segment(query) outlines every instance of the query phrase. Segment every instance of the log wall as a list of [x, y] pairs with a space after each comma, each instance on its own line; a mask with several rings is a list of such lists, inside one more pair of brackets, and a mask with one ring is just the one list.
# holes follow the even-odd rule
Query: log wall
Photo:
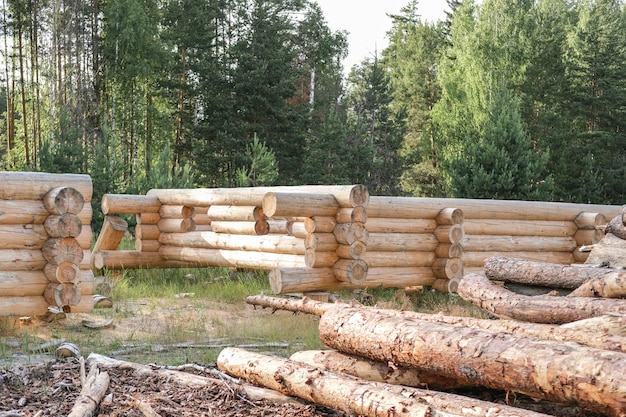
[[0, 316], [23, 315], [44, 315], [49, 306], [61, 307], [65, 312], [87, 312], [93, 308], [94, 276], [91, 270], [92, 216], [92, 181], [88, 175], [23, 172], [0, 172], [0, 259]]
[[[152, 189], [144, 196], [106, 195], [101, 207], [108, 216], [116, 214], [134, 214], [137, 219], [134, 251], [116, 251], [112, 245], [94, 248], [94, 267], [113, 269], [146, 267], [215, 266], [269, 270], [271, 288], [275, 293], [312, 292], [355, 288], [430, 286], [445, 292], [454, 291], [464, 274], [482, 268], [485, 259], [497, 254], [566, 264], [585, 261], [585, 256], [578, 248], [595, 242], [602, 237], [606, 218], [618, 212], [620, 207], [538, 202], [390, 197], [370, 197], [365, 186], [296, 186], [219, 189]], [[110, 227], [111, 237], [102, 241], [120, 242], [114, 238], [121, 233]]]

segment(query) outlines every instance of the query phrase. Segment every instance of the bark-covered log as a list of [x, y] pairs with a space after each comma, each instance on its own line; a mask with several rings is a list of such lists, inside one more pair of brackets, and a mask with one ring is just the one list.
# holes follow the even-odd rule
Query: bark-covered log
[[480, 416], [503, 417], [547, 417], [547, 415], [521, 409], [468, 398], [463, 396], [409, 387], [369, 381], [344, 375], [337, 374], [286, 359], [247, 351], [235, 348], [226, 348], [220, 354], [217, 361], [219, 368], [232, 375], [260, 385], [322, 405], [334, 408], [352, 415], [383, 417], [395, 416], [430, 417], [459, 417]]
[[106, 393], [109, 386], [110, 378], [107, 372], [101, 372], [95, 364], [92, 364], [89, 372], [84, 382], [80, 393], [68, 417], [90, 417], [96, 414], [95, 413], [96, 409]]
[[493, 280], [518, 283], [555, 288], [566, 288], [573, 289], [578, 287], [588, 280], [594, 278], [600, 278], [614, 272], [614, 270], [602, 268], [579, 266], [574, 266], [545, 262], [534, 261], [523, 259], [512, 258], [501, 256], [493, 256], [486, 259], [484, 265], [484, 270], [487, 277]]
[[[401, 311], [390, 309], [377, 309], [376, 312], [402, 318], [406, 320], [411, 320], [415, 319], [437, 323], [442, 323], [497, 332], [504, 332], [529, 337], [533, 337], [560, 342], [574, 342], [591, 347], [606, 350], [611, 350], [626, 353], [626, 338], [609, 333], [599, 326], [591, 327], [587, 326], [581, 331], [577, 330], [575, 322], [559, 326], [547, 324], [531, 323], [512, 320], [493, 320], [464, 317], [448, 316], [440, 314], [428, 314], [409, 311]], [[329, 309], [348, 305], [346, 304], [322, 303], [306, 297], [301, 299], [270, 297], [263, 295], [247, 297], [246, 302], [252, 305], [275, 310], [283, 310], [302, 313], [312, 314], [320, 316]], [[624, 326], [624, 316], [620, 314], [617, 326]], [[360, 308], [369, 309], [370, 307], [363, 306]]]
[[320, 339], [326, 346], [350, 354], [357, 355], [380, 361], [390, 361], [397, 365], [435, 372], [445, 376], [461, 380], [465, 379], [489, 388], [516, 392], [562, 404], [576, 404], [588, 410], [606, 414], [613, 417], [623, 417], [626, 410], [626, 386], [623, 382], [626, 374], [626, 354], [584, 347], [576, 344], [565, 344], [502, 333], [498, 333], [418, 320], [409, 321], [370, 310], [343, 307], [328, 310], [321, 316], [319, 325]]
[[574, 290], [567, 296], [574, 297], [592, 297], [615, 298], [626, 298], [626, 272], [613, 272], [603, 276], [590, 279]]
[[565, 297], [543, 296], [533, 297], [516, 294], [497, 285], [484, 276], [477, 274], [467, 274], [462, 279], [457, 290], [460, 296], [466, 300], [498, 316], [507, 317], [523, 321], [559, 324], [580, 320], [610, 313], [626, 314], [626, 300], [616, 299], [600, 299], [581, 297]]
[[604, 264], [614, 268], [626, 268], [626, 240], [621, 239], [610, 233], [607, 233], [603, 239], [599, 243], [595, 244], [585, 263], [593, 265]]
[[[154, 375], [165, 376], [168, 380], [192, 389], [201, 389], [216, 383], [221, 384], [225, 384], [224, 380], [197, 375], [190, 373], [164, 369], [156, 369], [150, 366], [111, 358], [95, 353], [90, 353], [87, 359], [87, 363], [92, 364], [96, 364], [103, 368], [109, 368], [132, 369], [135, 374], [142, 379], [146, 379]], [[230, 381], [229, 385], [242, 390], [252, 400], [265, 400], [272, 401], [276, 403], [296, 403], [293, 398], [280, 394], [275, 391], [254, 386], [249, 384]]]
[[85, 202], [83, 195], [77, 190], [71, 187], [65, 186], [61, 186], [50, 190], [43, 198], [44, 205], [51, 214], [60, 215], [67, 213], [73, 214], [77, 214], [81, 212], [84, 206]]
[[619, 238], [626, 241], [626, 226], [623, 220], [623, 215], [618, 215], [611, 220], [606, 228], [605, 233], [610, 233]]
[[436, 374], [418, 371], [414, 369], [394, 366], [386, 362], [376, 361], [358, 356], [350, 355], [334, 350], [313, 350], [296, 352], [290, 356], [290, 360], [303, 363], [339, 374], [348, 374], [369, 381], [382, 382], [390, 384], [432, 389], [445, 389], [449, 390], [463, 387], [476, 386], [465, 381], [459, 381]]

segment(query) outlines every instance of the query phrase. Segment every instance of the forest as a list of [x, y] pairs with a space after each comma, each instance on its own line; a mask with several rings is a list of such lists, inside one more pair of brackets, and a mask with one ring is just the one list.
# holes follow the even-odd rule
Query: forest
[[[346, 32], [331, 31], [317, 2], [307, 0], [1, 0], [0, 170], [86, 173], [92, 177], [96, 202], [104, 193], [143, 193], [152, 188], [220, 187], [307, 184], [365, 184], [372, 195], [515, 199], [623, 205], [626, 193], [626, 6], [619, 0], [471, 0], [449, 0], [445, 21], [432, 22], [421, 19], [419, 1], [409, 0], [388, 29], [389, 46], [350, 69], [341, 67], [348, 48]], [[99, 215], [94, 210], [96, 230]]]

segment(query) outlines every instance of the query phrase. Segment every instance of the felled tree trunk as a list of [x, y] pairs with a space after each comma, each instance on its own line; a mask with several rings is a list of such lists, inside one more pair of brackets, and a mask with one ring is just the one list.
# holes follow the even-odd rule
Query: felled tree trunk
[[217, 361], [219, 368], [223, 371], [252, 383], [260, 385], [322, 405], [334, 408], [353, 415], [384, 417], [392, 416], [435, 417], [485, 416], [502, 417], [548, 417], [543, 414], [507, 406], [477, 400], [462, 396], [396, 385], [367, 381], [357, 378], [337, 374], [304, 364], [277, 357], [265, 355], [236, 348], [225, 348], [220, 354]]
[[96, 365], [92, 364], [88, 375], [84, 382], [79, 396], [68, 417], [90, 417], [94, 415], [96, 408], [104, 396], [108, 388], [110, 380], [109, 376], [107, 372], [100, 372]]
[[573, 289], [578, 287], [586, 281], [592, 278], [600, 278], [614, 272], [614, 270], [604, 268], [586, 267], [582, 266], [578, 267], [560, 264], [511, 258], [500, 256], [491, 256], [485, 260], [484, 267], [485, 273], [488, 278], [495, 280], [555, 288], [564, 288]]
[[626, 314], [626, 300], [610, 299], [592, 299], [585, 297], [557, 297], [545, 296], [533, 297], [516, 294], [497, 285], [484, 276], [477, 274], [468, 274], [460, 281], [457, 291], [462, 298], [480, 307], [497, 315], [524, 321], [539, 323], [548, 323], [561, 324], [611, 313]]
[[626, 410], [626, 385], [622, 382], [626, 371], [626, 354], [589, 348], [574, 344], [565, 344], [508, 334], [485, 331], [417, 320], [407, 320], [358, 308], [335, 308], [327, 311], [321, 316], [319, 326], [320, 339], [326, 346], [347, 353], [436, 373], [452, 378], [470, 381], [489, 388], [517, 392], [561, 404], [576, 404], [590, 411], [602, 413], [612, 417], [623, 417]]
[[615, 298], [622, 298], [626, 297], [626, 272], [614, 272], [602, 277], [592, 278], [584, 283], [568, 295], [570, 297], [592, 297]]
[[[503, 332], [561, 342], [575, 342], [583, 345], [600, 349], [618, 351], [626, 353], [626, 338], [615, 331], [609, 331], [599, 324], [587, 325], [579, 321], [560, 326], [537, 323], [531, 323], [514, 320], [493, 320], [420, 313], [409, 311], [402, 311], [387, 309], [376, 309], [377, 313], [400, 317], [407, 320], [415, 319], [438, 323], [443, 323], [498, 332]], [[252, 305], [281, 310], [311, 314], [320, 316], [329, 309], [350, 305], [327, 303], [321, 302], [305, 297], [301, 299], [269, 297], [264, 295], [249, 296], [245, 301]], [[617, 323], [613, 326], [626, 326], [626, 322], [611, 320]], [[361, 306], [358, 308], [369, 309], [370, 307]]]

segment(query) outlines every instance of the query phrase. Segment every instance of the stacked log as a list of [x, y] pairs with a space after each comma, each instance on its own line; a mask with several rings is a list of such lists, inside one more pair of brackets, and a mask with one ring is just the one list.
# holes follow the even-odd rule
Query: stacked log
[[[240, 350], [225, 349], [218, 358], [218, 367], [233, 375], [254, 383], [318, 403], [338, 407], [332, 403], [326, 403], [325, 387], [314, 381], [326, 379], [327, 371], [332, 379], [344, 374], [356, 376], [350, 384], [358, 380], [359, 389], [347, 391], [342, 397], [348, 405], [354, 395], [364, 401], [363, 389], [381, 388], [380, 395], [399, 392], [433, 408], [419, 415], [472, 415], [516, 416], [539, 415], [526, 409], [508, 407], [487, 402], [473, 403], [474, 399], [444, 392], [459, 387], [484, 387], [504, 393], [520, 393], [532, 398], [525, 403], [531, 407], [541, 402], [578, 408], [577, 415], [596, 413], [612, 417], [620, 417], [626, 414], [626, 342], [624, 337], [608, 335], [601, 330], [587, 327], [580, 329], [510, 320], [485, 320], [391, 310], [343, 304], [322, 303], [307, 299], [281, 299], [262, 296], [248, 297], [247, 302], [254, 305], [319, 315], [320, 339], [331, 351], [294, 353], [291, 360], [273, 364], [277, 359]], [[384, 403], [396, 405], [396, 412], [403, 409], [391, 394], [382, 401], [369, 402], [368, 410], [375, 410]], [[425, 384], [429, 384], [428, 391], [416, 389]], [[297, 381], [301, 373], [310, 377]], [[349, 382], [341, 382], [347, 388]], [[524, 403], [516, 401], [522, 408]]]
[[3, 186], [0, 192], [0, 233], [3, 237], [0, 243], [0, 315], [43, 315], [51, 305], [73, 312], [89, 311], [93, 308], [94, 277], [90, 267], [91, 260], [90, 251], [92, 236], [91, 226], [92, 210], [91, 204], [92, 190], [91, 179], [86, 175], [37, 173], [31, 172], [0, 172], [0, 180]]

